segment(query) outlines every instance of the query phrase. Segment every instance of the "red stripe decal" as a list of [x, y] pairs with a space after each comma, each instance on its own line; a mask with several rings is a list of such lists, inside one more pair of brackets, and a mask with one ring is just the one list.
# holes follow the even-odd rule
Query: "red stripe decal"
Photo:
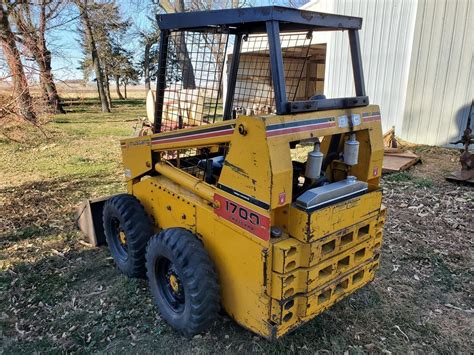
[[335, 126], [335, 122], [328, 122], [324, 123], [321, 123], [290, 128], [278, 129], [280, 130], [267, 131], [267, 137], [278, 136], [280, 135], [284, 135], [292, 133], [308, 131], [321, 128], [326, 128]]
[[165, 138], [155, 141], [153, 141], [152, 145], [158, 144], [162, 144], [171, 143], [190, 140], [193, 139], [200, 139], [216, 137], [221, 136], [229, 135], [233, 133], [233, 129], [226, 129], [228, 130], [223, 130], [214, 132], [204, 133], [197, 133], [195, 134], [172, 138]]
[[214, 194], [214, 199], [216, 202], [217, 208], [213, 211], [219, 216], [248, 231], [264, 241], [268, 241], [270, 237], [270, 218], [259, 213], [234, 201], [228, 199], [218, 194]]
[[381, 120], [381, 116], [379, 115], [375, 115], [377, 116], [367, 116], [363, 118], [364, 120], [364, 122], [369, 122]]

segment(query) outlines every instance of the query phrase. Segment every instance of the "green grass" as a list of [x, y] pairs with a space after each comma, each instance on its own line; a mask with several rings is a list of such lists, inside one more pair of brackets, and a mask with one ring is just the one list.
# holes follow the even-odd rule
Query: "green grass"
[[395, 173], [390, 175], [386, 178], [388, 181], [395, 182], [409, 182], [415, 185], [416, 187], [421, 188], [432, 188], [434, 185], [434, 181], [428, 178], [417, 177], [408, 172], [398, 172], [400, 173]]
[[412, 175], [406, 172], [398, 172], [400, 173], [396, 173], [389, 175], [388, 174], [387, 180], [390, 181], [399, 182], [403, 182], [412, 181], [413, 179]]

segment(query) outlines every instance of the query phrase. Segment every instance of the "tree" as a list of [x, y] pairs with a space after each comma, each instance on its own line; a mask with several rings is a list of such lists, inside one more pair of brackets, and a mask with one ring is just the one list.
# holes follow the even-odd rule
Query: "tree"
[[[118, 45], [113, 46], [110, 64], [111, 70], [111, 74], [115, 81], [117, 94], [119, 99], [123, 99], [127, 98], [126, 85], [130, 82], [138, 82], [139, 78], [139, 72], [135, 68], [132, 61], [132, 57], [131, 53]], [[125, 98], [120, 91], [120, 83], [124, 84], [124, 88]]]
[[13, 84], [13, 94], [16, 98], [17, 114], [28, 121], [37, 124], [37, 117], [33, 107], [33, 101], [29, 91], [28, 84], [20, 54], [15, 41], [15, 36], [10, 25], [9, 16], [13, 6], [6, 2], [0, 2], [0, 42], [3, 53], [7, 61]]
[[[148, 51], [145, 45], [144, 55], [140, 63], [141, 70], [140, 73], [144, 78], [146, 91], [150, 90], [151, 86], [151, 82], [156, 80], [156, 74], [158, 69], [159, 47], [157, 41], [150, 45]], [[166, 83], [168, 85], [182, 81], [182, 73], [180, 64], [178, 60], [174, 46], [168, 46], [167, 68]], [[158, 36], [159, 38], [159, 31]]]
[[[172, 34], [171, 39], [174, 43], [176, 51], [176, 55], [181, 68], [182, 74], [183, 89], [194, 89], [196, 88], [194, 72], [191, 60], [188, 51], [186, 43], [185, 34], [183, 31], [179, 31]], [[169, 0], [161, 0], [159, 3], [160, 7], [167, 13], [174, 13], [185, 12], [185, 7], [184, 0], [176, 0], [173, 5]]]
[[42, 91], [42, 95], [56, 113], [65, 113], [53, 78], [51, 63], [51, 52], [47, 49], [46, 36], [47, 26], [48, 22], [55, 18], [62, 7], [60, 1], [52, 1], [42, 0], [35, 4], [27, 2], [15, 7], [12, 12], [12, 17], [16, 26], [17, 34], [16, 40], [26, 47], [38, 65], [40, 80]]
[[151, 89], [150, 82], [152, 75], [156, 70], [156, 65], [157, 59], [156, 61], [157, 56], [150, 57], [151, 51], [153, 46], [157, 44], [159, 36], [159, 31], [160, 30], [156, 29], [150, 33], [146, 33], [142, 32], [140, 34], [142, 38], [142, 42], [144, 47], [144, 55], [142, 63], [144, 82], [145, 80], [145, 89], [147, 93]]
[[[90, 7], [89, 12], [89, 17], [94, 38], [97, 53], [100, 60], [100, 64], [103, 75], [103, 86], [106, 99], [111, 108], [112, 102], [110, 92], [110, 80], [114, 80], [119, 83], [117, 86], [117, 93], [120, 99], [123, 97], [119, 89], [120, 83], [124, 77], [124, 68], [129, 65], [127, 57], [131, 56], [124, 48], [123, 42], [128, 30], [130, 20], [122, 20], [118, 6], [113, 2], [102, 2]], [[82, 68], [85, 74], [91, 72], [87, 66], [94, 67], [94, 63], [92, 53], [85, 38], [85, 59], [82, 63]]]
[[131, 62], [130, 58], [128, 58], [128, 59], [124, 66], [123, 71], [122, 82], [124, 86], [124, 91], [125, 99], [127, 99], [127, 85], [130, 84], [136, 84], [139, 82], [140, 78], [140, 73]]
[[[186, 9], [184, 0], [176, 0], [172, 2], [169, 0], [159, 0], [159, 6], [167, 13], [176, 13], [188, 11], [196, 11], [227, 8], [237, 8], [241, 4], [239, 0], [229, 0], [216, 2], [211, 0], [192, 0], [188, 3]], [[183, 89], [195, 89], [196, 85], [193, 66], [189, 54], [184, 31], [180, 31], [172, 34], [170, 38], [174, 45], [175, 55], [181, 69]], [[223, 63], [223, 59], [225, 48], [225, 43], [217, 38], [220, 34], [205, 34], [203, 38], [212, 54], [216, 63]]]
[[91, 61], [93, 66], [96, 78], [98, 91], [101, 104], [102, 112], [110, 112], [110, 103], [107, 97], [106, 90], [104, 84], [104, 75], [98, 53], [94, 31], [94, 25], [97, 25], [97, 21], [94, 22], [90, 16], [94, 16], [94, 12], [97, 8], [97, 4], [89, 4], [87, 0], [73, 0], [79, 10], [83, 29], [85, 44], [90, 54]]

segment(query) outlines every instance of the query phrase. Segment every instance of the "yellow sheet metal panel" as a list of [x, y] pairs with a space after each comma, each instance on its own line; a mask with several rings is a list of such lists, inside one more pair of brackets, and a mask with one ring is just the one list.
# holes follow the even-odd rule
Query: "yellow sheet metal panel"
[[381, 205], [382, 191], [374, 191], [355, 198], [326, 207], [309, 214], [294, 207], [290, 207], [290, 221], [296, 221], [289, 224], [289, 234], [293, 237], [304, 242], [317, 240], [338, 230], [351, 226], [354, 222], [367, 219], [378, 214]]
[[125, 177], [127, 181], [137, 177], [151, 170], [152, 168], [151, 143], [150, 136], [132, 138], [121, 140], [121, 146]]
[[200, 206], [197, 210], [197, 232], [201, 237], [206, 248], [217, 269], [223, 306], [230, 316], [243, 326], [265, 337], [271, 337], [271, 327], [269, 323], [270, 309], [270, 297], [266, 296], [267, 276], [268, 272], [267, 268], [271, 263], [271, 257], [268, 253], [268, 249], [251, 239], [242, 237], [242, 232], [236, 230], [229, 225], [221, 222], [211, 209]]
[[144, 205], [145, 209], [153, 218], [158, 227], [162, 229], [174, 227], [182, 227], [194, 232], [196, 231], [196, 200], [192, 201], [185, 194], [181, 193], [179, 186], [167, 184], [164, 184], [162, 178], [150, 177], [134, 185], [133, 189], [133, 193], [140, 201]]
[[262, 117], [250, 117], [242, 116], [237, 119], [235, 123], [237, 127], [232, 137], [230, 149], [226, 157], [222, 171], [219, 180], [218, 185], [236, 192], [249, 199], [253, 199], [259, 202], [265, 209], [269, 209], [271, 190], [272, 192], [272, 169], [270, 164], [269, 151], [265, 134], [265, 125]]

